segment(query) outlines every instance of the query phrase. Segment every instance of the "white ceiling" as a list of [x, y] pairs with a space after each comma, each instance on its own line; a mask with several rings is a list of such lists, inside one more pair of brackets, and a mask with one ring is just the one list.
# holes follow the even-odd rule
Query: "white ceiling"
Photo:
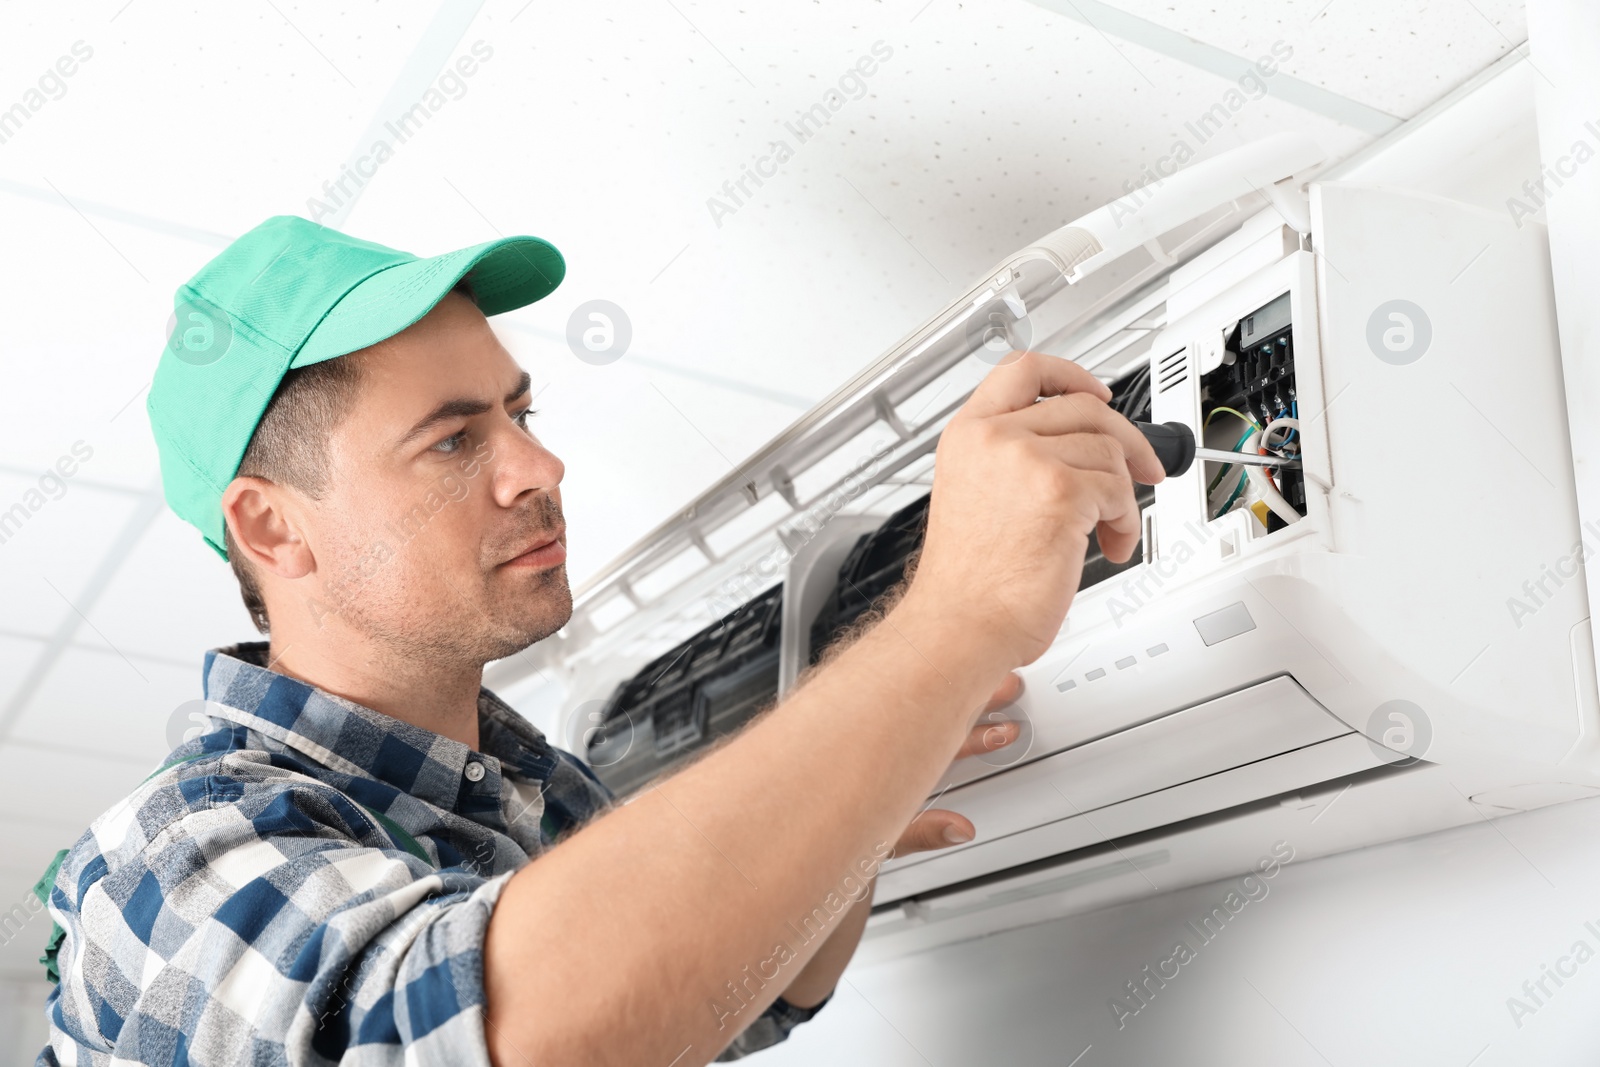
[[[537, 432], [566, 460], [572, 579], [581, 581], [1013, 249], [1116, 195], [1180, 137], [1204, 155], [1279, 129], [1304, 129], [1340, 156], [1422, 108], [1526, 38], [1521, 4], [1512, 0], [1255, 0], [1216, 6], [1141, 0], [907, 0], [740, 5], [682, 0], [601, 0], [577, 6], [502, 2], [199, 6], [112, 0], [91, 5], [9, 6], [0, 17], [0, 112], [81, 39], [94, 54], [0, 149], [0, 290], [7, 294], [0, 343], [0, 513], [25, 497], [42, 472], [81, 441], [93, 456], [0, 547], [0, 901], [18, 900], [49, 858], [165, 754], [168, 713], [197, 694], [201, 652], [253, 635], [227, 567], [161, 504], [143, 398], [178, 287], [225, 243], [271, 214], [298, 213], [456, 58], [481, 41], [493, 55], [378, 171], [336, 221], [350, 233], [427, 255], [518, 232], [550, 238], [568, 258], [567, 281], [550, 299], [493, 321], [541, 387]], [[593, 297], [618, 303], [633, 322], [634, 343], [622, 361], [598, 368], [575, 359], [562, 341], [568, 314]], [[1289, 53], [1266, 98], [1246, 101], [1224, 132], [1199, 145], [1187, 126], [1224, 99], [1234, 76], [1275, 47]], [[881, 40], [892, 53], [817, 135], [801, 144], [785, 126]], [[794, 156], [718, 226], [706, 203], [781, 137]], [[31, 970], [43, 932], [0, 949], [0, 970]]]

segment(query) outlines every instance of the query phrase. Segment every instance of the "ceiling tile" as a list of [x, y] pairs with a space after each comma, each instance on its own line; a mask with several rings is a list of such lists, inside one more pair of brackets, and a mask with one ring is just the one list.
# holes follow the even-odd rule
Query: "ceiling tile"
[[[36, 312], [8, 317], [0, 363], [8, 387], [0, 392], [0, 451], [5, 469], [36, 477], [77, 446], [91, 454], [74, 477], [85, 484], [106, 483], [143, 491], [157, 475], [156, 453], [144, 409], [146, 390], [167, 337], [174, 290], [219, 249], [71, 206], [31, 172], [7, 181], [10, 173], [0, 161], [0, 220], [9, 241], [30, 254], [0, 259], [0, 282], [11, 304]], [[83, 171], [55, 175], [61, 195], [80, 201], [74, 184]], [[16, 190], [43, 190], [44, 202]]]
[[340, 174], [339, 167], [396, 80], [439, 6], [434, 0], [394, 0], [377, 19], [370, 8], [288, 2], [245, 7], [168, 7], [140, 4], [91, 18], [66, 8], [32, 12], [22, 32], [7, 32], [4, 68], [19, 74], [48, 69], [80, 39], [91, 50], [59, 99], [48, 102], [6, 146], [4, 175], [47, 175], [87, 198], [225, 233], [243, 232], [251, 215], [304, 212], [304, 200]]
[[197, 672], [204, 651], [240, 641], [261, 639], [240, 599], [239, 588], [230, 566], [205, 543], [198, 531], [164, 506], [87, 615], [97, 630], [114, 646], [130, 656], [144, 654], [194, 663]]
[[1523, 0], [1480, 0], [1400, 4], [1351, 0], [1232, 0], [1228, 3], [1176, 4], [1169, 0], [1110, 0], [1109, 5], [1251, 60], [1270, 52], [1272, 44], [1282, 42], [1294, 52], [1281, 66], [1293, 76], [1397, 116], [1410, 117], [1528, 38]]
[[9, 630], [48, 635], [75, 610], [71, 605], [80, 602], [95, 569], [114, 546], [135, 509], [136, 499], [131, 494], [98, 490], [50, 472], [30, 479], [0, 472], [0, 594], [0, 604], [5, 604], [4, 627]]
[[144, 758], [112, 759], [97, 754], [11, 741], [0, 746], [0, 812], [49, 812], [49, 821], [63, 827], [69, 844], [97, 817], [134, 789], [157, 764]]
[[172, 748], [166, 737], [173, 711], [188, 701], [201, 699], [201, 660], [197, 653], [193, 667], [182, 667], [129, 655], [72, 648], [65, 650], [23, 709], [11, 732], [11, 740], [74, 752], [93, 753], [154, 768]]

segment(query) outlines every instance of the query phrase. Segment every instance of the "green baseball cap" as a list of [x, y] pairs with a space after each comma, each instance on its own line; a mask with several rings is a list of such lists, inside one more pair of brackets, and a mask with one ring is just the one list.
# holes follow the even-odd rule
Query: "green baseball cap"
[[273, 216], [231, 243], [175, 293], [173, 328], [154, 375], [146, 405], [158, 450], [166, 500], [175, 513], [198, 528], [209, 545], [226, 560], [221, 495], [234, 476], [263, 413], [287, 371], [355, 352], [395, 335], [422, 318], [464, 278], [483, 314], [490, 316], [530, 304], [553, 292], [566, 273], [559, 250], [536, 236], [511, 236], [435, 257], [422, 257], [349, 236], [297, 216]]

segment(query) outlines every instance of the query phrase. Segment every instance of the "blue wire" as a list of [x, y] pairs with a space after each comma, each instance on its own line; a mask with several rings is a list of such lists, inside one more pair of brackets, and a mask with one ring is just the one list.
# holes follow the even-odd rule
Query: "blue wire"
[[[1284, 417], [1285, 413], [1292, 417], [1298, 417], [1295, 413], [1297, 409], [1297, 401], [1293, 401], [1288, 408], [1280, 408], [1278, 415], [1274, 416], [1274, 419]], [[1295, 436], [1297, 431], [1292, 427], [1290, 432], [1280, 445], [1275, 447], [1279, 450], [1285, 448]]]

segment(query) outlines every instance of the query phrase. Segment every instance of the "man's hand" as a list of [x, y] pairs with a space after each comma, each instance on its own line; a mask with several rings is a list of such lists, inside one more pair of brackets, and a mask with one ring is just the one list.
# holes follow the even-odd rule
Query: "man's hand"
[[1067, 360], [1024, 351], [992, 370], [944, 429], [938, 448], [927, 531], [916, 574], [904, 600], [921, 611], [963, 622], [975, 641], [991, 642], [1012, 668], [1038, 659], [1058, 633], [1079, 582], [1090, 533], [1097, 533], [1104, 556], [1118, 563], [1128, 558], [1141, 535], [1133, 479], [1153, 485], [1165, 476], [1152, 447], [1128, 420], [1107, 406], [1111, 391], [1089, 372]]
[[[897, 858], [919, 852], [942, 849], [972, 841], [976, 831], [970, 820], [952, 810], [930, 809], [921, 812], [913, 818], [895, 844], [892, 857]], [[999, 686], [983, 710], [983, 721], [973, 727], [955, 756], [956, 760], [995, 751], [1015, 741], [1020, 735], [1020, 728], [1014, 721], [989, 717], [993, 713], [1016, 700], [1022, 689], [1021, 677], [1013, 673]]]

